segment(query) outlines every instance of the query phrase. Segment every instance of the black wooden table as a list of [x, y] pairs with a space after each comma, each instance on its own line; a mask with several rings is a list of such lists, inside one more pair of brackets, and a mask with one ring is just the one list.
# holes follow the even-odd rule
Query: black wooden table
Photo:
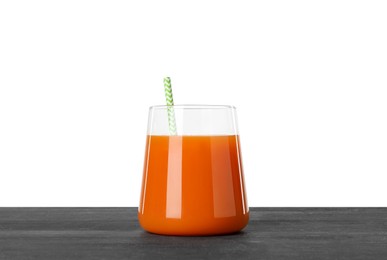
[[0, 259], [168, 259], [352, 259], [387, 259], [387, 208], [251, 208], [251, 221], [244, 231], [234, 235], [205, 237], [178, 237], [153, 235], [142, 230], [137, 223], [137, 208], [0, 208]]

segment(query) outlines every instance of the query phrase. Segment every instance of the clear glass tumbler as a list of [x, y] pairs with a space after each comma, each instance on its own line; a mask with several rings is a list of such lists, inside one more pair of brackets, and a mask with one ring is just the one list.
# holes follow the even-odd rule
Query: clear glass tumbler
[[[153, 233], [168, 235], [214, 235], [238, 232], [247, 225], [249, 217], [249, 211], [246, 198], [235, 107], [231, 106], [205, 105], [181, 105], [172, 107], [164, 106], [150, 106], [141, 198], [138, 214], [139, 222], [144, 229]], [[168, 114], [174, 114], [176, 125], [176, 131], [171, 132]]]

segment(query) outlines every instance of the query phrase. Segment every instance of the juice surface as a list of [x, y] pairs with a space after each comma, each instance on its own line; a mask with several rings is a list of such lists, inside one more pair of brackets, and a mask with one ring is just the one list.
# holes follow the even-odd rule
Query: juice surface
[[241, 159], [240, 156], [239, 137], [235, 135], [223, 136], [147, 136], [147, 142], [141, 198], [138, 216], [141, 226], [149, 232], [171, 235], [210, 235], [230, 233], [239, 231], [247, 224], [249, 216], [245, 193]]

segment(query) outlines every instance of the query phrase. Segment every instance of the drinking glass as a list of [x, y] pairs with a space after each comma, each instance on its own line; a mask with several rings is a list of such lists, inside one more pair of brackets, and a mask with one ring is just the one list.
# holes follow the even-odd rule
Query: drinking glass
[[[140, 225], [146, 230], [153, 233], [168, 235], [214, 235], [238, 232], [248, 224], [249, 212], [245, 191], [239, 137], [237, 125], [236, 110], [234, 106], [208, 105], [178, 105], [174, 106], [150, 106], [141, 196], [138, 214]], [[176, 130], [171, 132], [171, 114], [173, 114]]]

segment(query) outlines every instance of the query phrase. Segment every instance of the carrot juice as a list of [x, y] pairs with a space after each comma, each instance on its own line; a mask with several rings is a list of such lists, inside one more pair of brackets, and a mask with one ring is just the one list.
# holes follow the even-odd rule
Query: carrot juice
[[140, 206], [138, 216], [141, 226], [146, 230], [153, 233], [169, 235], [211, 235], [231, 233], [239, 231], [247, 225], [249, 217], [249, 212], [245, 196], [243, 173], [240, 152], [239, 135], [217, 135], [211, 136], [197, 135], [148, 135], [147, 140]]

